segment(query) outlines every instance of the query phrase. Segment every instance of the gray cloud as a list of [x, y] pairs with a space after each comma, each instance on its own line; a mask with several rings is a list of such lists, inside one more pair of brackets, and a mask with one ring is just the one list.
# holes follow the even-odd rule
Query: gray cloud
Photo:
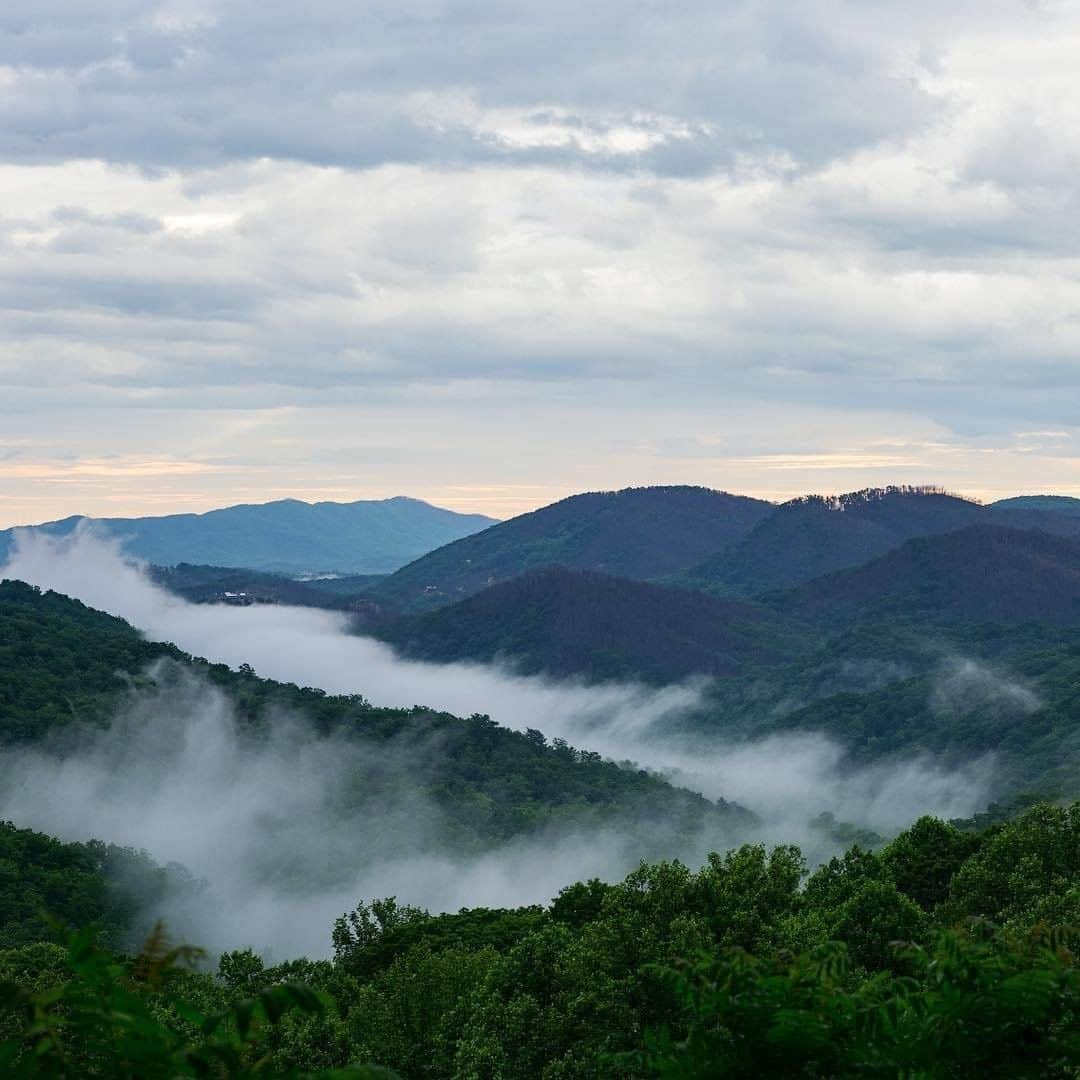
[[[774, 453], [835, 452], [817, 418], [844, 409], [848, 426], [911, 443], [927, 421], [969, 455], [965, 468], [920, 477], [989, 492], [1003, 468], [972, 465], [987, 435], [1001, 449], [1016, 431], [1073, 425], [1080, 388], [1080, 292], [1074, 260], [1078, 226], [1073, 164], [1080, 159], [1080, 88], [1071, 47], [1080, 25], [1072, 5], [989, 2], [948, 5], [744, 0], [730, 4], [550, 4], [524, 11], [478, 2], [348, 3], [320, 0], [295, 10], [248, 1], [164, 0], [152, 3], [14, 0], [0, 16], [0, 413], [35, 413], [41, 455], [69, 429], [72, 409], [111, 408], [142, 418], [124, 437], [83, 453], [136, 455], [159, 443], [160, 411], [311, 409], [334, 439], [377, 410], [403, 431], [418, 400], [439, 409], [439, 465], [476, 469], [466, 431], [492, 425], [495, 410], [580, 408], [622, 411], [625, 428], [641, 424], [637, 409], [670, 407], [672, 420], [656, 441], [684, 436], [696, 409], [738, 412], [772, 433]], [[521, 454], [499, 452], [484, 485], [537, 485]], [[605, 487], [623, 473], [605, 438], [577, 447]], [[719, 471], [675, 477], [778, 492], [775, 475]], [[670, 477], [663, 462], [645, 458], [626, 482]], [[750, 459], [758, 439], [728, 440], [728, 461]], [[420, 460], [401, 480], [412, 493], [431, 488]], [[361, 458], [331, 481], [356, 495]], [[834, 482], [850, 489], [878, 478], [849, 469]], [[248, 445], [221, 446], [202, 463], [236, 459]], [[547, 486], [572, 489], [582, 471], [563, 469]], [[193, 452], [181, 438], [158, 452], [177, 459]], [[128, 509], [157, 496], [143, 488]]]
[[331, 0], [289, 10], [256, 3], [130, 3], [108, 0], [89, 13], [78, 3], [33, 4], [20, 0], [0, 13], [0, 60], [16, 72], [0, 103], [4, 133], [0, 150], [15, 160], [49, 160], [98, 156], [150, 166], [205, 165], [240, 158], [272, 157], [364, 167], [388, 161], [580, 160], [602, 168], [640, 166], [694, 174], [745, 153], [784, 153], [815, 163], [880, 138], [899, 136], [929, 118], [936, 102], [910, 75], [923, 43], [941, 34], [945, 21], [915, 7], [905, 25], [906, 67], [876, 19], [835, 0], [807, 9], [769, 1], [671, 6], [555, 3], [516, 13], [491, 3], [367, 3], [361, 8]]

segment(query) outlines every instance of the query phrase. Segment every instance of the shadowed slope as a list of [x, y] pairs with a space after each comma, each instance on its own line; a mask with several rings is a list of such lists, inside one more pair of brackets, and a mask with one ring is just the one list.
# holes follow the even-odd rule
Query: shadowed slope
[[1031, 510], [1080, 518], [1080, 498], [1049, 495], [1033, 495], [1029, 496], [1021, 496], [1000, 500], [990, 505], [990, 509], [996, 511]]
[[802, 641], [776, 614], [756, 604], [716, 599], [692, 592], [563, 568], [545, 568], [488, 589], [468, 599], [435, 612], [388, 621], [376, 633], [408, 657], [439, 661], [507, 659], [520, 670], [561, 676], [581, 675], [591, 679], [638, 679], [653, 682], [673, 682], [692, 674], [728, 676], [751, 665], [771, 663], [800, 651]]
[[577, 495], [497, 525], [434, 552], [399, 570], [378, 587], [378, 596], [406, 611], [443, 606], [533, 569], [556, 565], [595, 571], [640, 580], [664, 576], [686, 568], [744, 536], [774, 509], [770, 503], [698, 487], [654, 487]]
[[951, 531], [977, 522], [985, 511], [978, 504], [931, 489], [890, 488], [864, 491], [836, 497], [808, 496], [784, 504], [732, 548], [719, 552], [681, 576], [679, 583], [719, 595], [752, 596], [797, 585], [819, 576], [874, 559], [913, 537]]
[[944, 535], [916, 539], [866, 565], [818, 579], [776, 599], [777, 606], [790, 615], [837, 624], [895, 619], [960, 623], [1010, 623], [1043, 622], [1066, 626], [1080, 626], [1080, 542], [1039, 532], [980, 525]]

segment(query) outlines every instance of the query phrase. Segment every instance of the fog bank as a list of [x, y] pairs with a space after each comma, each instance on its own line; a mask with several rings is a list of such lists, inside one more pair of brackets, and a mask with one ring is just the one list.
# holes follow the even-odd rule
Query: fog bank
[[[574, 879], [618, 876], [635, 866], [643, 838], [628, 832], [524, 841], [472, 859], [452, 858], [440, 852], [438, 815], [432, 807], [364, 799], [362, 787], [387, 766], [382, 754], [409, 755], [409, 766], [421, 771], [437, 747], [380, 747], [312, 733], [302, 717], [276, 716], [264, 743], [245, 741], [221, 692], [191, 679], [171, 679], [165, 688], [133, 696], [107, 732], [85, 733], [80, 740], [1, 755], [2, 816], [69, 839], [95, 838], [144, 848], [160, 861], [177, 860], [210, 884], [198, 902], [165, 914], [194, 938], [216, 948], [249, 944], [283, 954], [325, 952], [332, 919], [364, 897], [396, 894], [401, 900], [438, 910], [544, 901]], [[820, 735], [800, 734], [739, 743], [677, 741], [662, 734], [665, 722], [702, 705], [704, 684], [695, 682], [659, 689], [630, 684], [594, 687], [516, 675], [492, 666], [406, 662], [379, 642], [350, 634], [346, 615], [274, 605], [244, 607], [193, 605], [158, 588], [111, 544], [82, 531], [67, 540], [22, 533], [3, 575], [55, 590], [126, 619], [153, 639], [172, 641], [188, 652], [235, 667], [247, 662], [262, 676], [341, 693], [360, 693], [377, 705], [427, 705], [463, 715], [480, 712], [513, 729], [533, 728], [617, 760], [630, 760], [664, 772], [687, 789], [740, 802], [762, 816], [762, 827], [741, 838], [803, 843], [811, 860], [830, 854], [830, 844], [806, 822], [823, 812], [885, 834], [898, 830], [922, 813], [964, 817], [985, 805], [992, 776], [989, 760], [956, 772], [924, 758], [861, 770], [844, 765], [842, 748]], [[972, 693], [968, 672], [944, 694]], [[695, 860], [703, 850], [668, 853]]]
[[[151, 671], [157, 686], [131, 693], [109, 729], [66, 730], [44, 744], [0, 754], [0, 816], [70, 840], [100, 839], [149, 852], [158, 863], [178, 862], [201, 880], [201, 887], [181, 890], [146, 918], [164, 917], [174, 935], [218, 951], [248, 945], [276, 957], [327, 954], [333, 920], [363, 898], [388, 895], [440, 912], [478, 905], [512, 906], [548, 900], [570, 881], [596, 876], [618, 878], [637, 865], [642, 839], [629, 826], [538, 836], [475, 855], [447, 854], [440, 812], [414, 790], [405, 797], [381, 781], [404, 770], [420, 781], [440, 746], [375, 743], [342, 734], [317, 735], [302, 718], [278, 712], [256, 738], [244, 731], [222, 691], [168, 660]], [[699, 860], [706, 853], [703, 843], [672, 854]]]

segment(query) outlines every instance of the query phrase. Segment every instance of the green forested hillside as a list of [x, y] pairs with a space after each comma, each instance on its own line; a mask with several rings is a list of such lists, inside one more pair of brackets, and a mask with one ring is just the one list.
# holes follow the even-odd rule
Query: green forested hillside
[[1012, 822], [973, 834], [925, 817], [877, 853], [855, 847], [808, 875], [799, 848], [747, 846], [710, 859], [698, 872], [676, 863], [644, 864], [621, 883], [581, 882], [565, 887], [549, 905], [513, 910], [468, 909], [436, 917], [390, 899], [359, 903], [332, 928], [333, 960], [292, 960], [270, 967], [247, 948], [222, 955], [215, 975], [186, 972], [158, 935], [136, 959], [114, 958], [78, 934], [61, 947], [35, 944], [0, 951], [0, 972], [10, 1010], [0, 1022], [0, 1056], [9, 1075], [174, 1077], [186, 1075], [388, 1077], [421, 1080], [656, 1077], [923, 1077], [944, 1080], [1071, 1080], [1080, 1066], [1079, 1028], [1080, 808], [1039, 806]]
[[1025, 792], [1072, 799], [1080, 792], [1080, 633], [1047, 626], [980, 625], [967, 627], [929, 628], [915, 624], [868, 624], [833, 638], [813, 657], [765, 674], [719, 683], [713, 688], [711, 704], [682, 723], [693, 734], [735, 740], [789, 732], [822, 733], [843, 747], [850, 765], [909, 760], [915, 756], [950, 768], [993, 756], [992, 797], [1008, 799]]
[[775, 619], [761, 619], [761, 606], [728, 601], [710, 606], [707, 598], [689, 592], [677, 603], [678, 591], [559, 570], [525, 576], [433, 613], [376, 625], [376, 632], [411, 656], [439, 660], [506, 658], [525, 670], [557, 675], [673, 681], [693, 672], [716, 676], [700, 709], [671, 721], [670, 737], [750, 739], [783, 732], [822, 733], [839, 743], [852, 760], [864, 763], [932, 754], [951, 767], [994, 756], [993, 797], [1010, 798], [1027, 790], [1070, 798], [1080, 792], [1080, 666], [1076, 661], [1076, 633], [1080, 625], [1080, 542], [1039, 532], [983, 525], [911, 541], [878, 560], [767, 598]]
[[583, 676], [590, 680], [638, 680], [661, 683], [677, 681], [693, 674], [729, 676], [748, 668], [775, 664], [805, 651], [806, 635], [767, 607], [566, 568], [546, 568], [489, 588], [466, 600], [431, 613], [376, 622], [372, 631], [407, 657], [444, 662], [510, 660], [518, 671], [559, 676]]
[[8, 949], [53, 937], [55, 921], [66, 927], [96, 926], [104, 942], [120, 947], [139, 926], [146, 906], [160, 905], [168, 892], [187, 886], [190, 882], [180, 867], [161, 868], [148, 855], [95, 840], [84, 843], [65, 843], [31, 829], [22, 829], [9, 822], [0, 822], [0, 949]]
[[0, 580], [0, 743], [37, 739], [59, 726], [82, 720], [101, 724], [113, 715], [119, 696], [132, 678], [139, 678], [151, 662], [162, 657], [181, 658], [180, 650], [144, 640], [129, 624], [57, 593], [40, 591], [20, 581]]
[[977, 522], [985, 510], [976, 503], [932, 489], [888, 488], [862, 491], [835, 497], [807, 496], [783, 504], [731, 548], [720, 551], [677, 577], [678, 583], [721, 595], [752, 596], [793, 586], [811, 579], [879, 557], [912, 537], [948, 532]]
[[[385, 755], [378, 781], [388, 789], [428, 801], [446, 817], [448, 842], [473, 848], [549, 826], [566, 828], [610, 820], [652, 822], [673, 836], [699, 827], [723, 829], [744, 812], [673, 787], [658, 777], [601, 760], [599, 754], [577, 750], [558, 741], [549, 745], [540, 733], [524, 734], [501, 728], [482, 715], [463, 719], [426, 708], [393, 709], [374, 707], [360, 696], [332, 696], [313, 688], [278, 683], [190, 657], [173, 646], [146, 642], [127, 624], [55, 593], [43, 593], [21, 582], [0, 582], [0, 743], [33, 740], [78, 721], [104, 725], [133, 686], [168, 682], [178, 671], [191, 672], [224, 689], [241, 720], [255, 731], [276, 710], [303, 717], [319, 732], [341, 731], [385, 746], [438, 747], [438, 754], [424, 756], [422, 769], [408, 754]], [[153, 661], [166, 661], [166, 667], [151, 673]]]
[[580, 494], [505, 522], [433, 552], [396, 572], [377, 587], [376, 596], [400, 610], [423, 610], [445, 605], [530, 570], [556, 565], [636, 579], [658, 578], [693, 566], [710, 554], [740, 539], [773, 510], [773, 504], [698, 487], [652, 487]]
[[[13, 824], [0, 826], [0, 1068], [6, 1075], [171, 1077], [189, 1075], [447, 1078], [809, 1077], [1054, 1078], [1074, 1080], [1080, 1067], [1078, 943], [1080, 916], [1080, 807], [1042, 806], [984, 831], [925, 818], [875, 853], [855, 848], [810, 873], [798, 848], [749, 846], [715, 854], [697, 872], [673, 862], [646, 863], [622, 882], [579, 881], [542, 906], [430, 914], [393, 899], [360, 898], [326, 933], [334, 958], [268, 964], [241, 943], [220, 958], [216, 975], [186, 969], [158, 935], [137, 958], [110, 952], [182, 882], [141, 855], [101, 843], [65, 844]], [[562, 569], [531, 574], [439, 612], [404, 621], [444, 648], [518, 651], [620, 672], [679, 673], [724, 656], [706, 706], [680, 722], [694, 734], [734, 739], [790, 732], [823, 732], [845, 747], [849, 766], [922, 756], [947, 767], [995, 754], [998, 798], [1033, 791], [1065, 801], [1080, 791], [1080, 630], [1071, 625], [1077, 544], [1044, 534], [980, 527], [911, 543], [874, 564], [771, 597], [769, 608]], [[82, 723], [105, 725], [134, 690], [194, 676], [226, 693], [247, 739], [256, 740], [280, 712], [305, 717], [314, 733], [340, 732], [368, 747], [393, 747], [375, 763], [383, 791], [435, 807], [444, 823], [435, 854], [485, 850], [520, 837], [619, 823], [634, 825], [644, 857], [702, 830], [720, 846], [746, 815], [535, 733], [511, 733], [479, 715], [464, 720], [425, 708], [386, 709], [194, 659], [172, 646], [145, 642], [129, 625], [61, 596], [11, 581], [0, 583], [0, 745], [32, 742]], [[80, 932], [53, 946], [46, 911], [63, 926], [100, 923], [104, 946]], [[418, 771], [413, 750], [434, 747]], [[355, 779], [370, 794], [373, 774]]]
[[1050, 536], [1041, 532], [980, 525], [944, 535], [914, 539], [881, 558], [857, 568], [822, 577], [774, 599], [774, 606], [785, 613], [833, 627], [892, 620], [960, 625], [988, 623], [1019, 624], [1036, 622], [1067, 627], [1080, 626], [1080, 540]]

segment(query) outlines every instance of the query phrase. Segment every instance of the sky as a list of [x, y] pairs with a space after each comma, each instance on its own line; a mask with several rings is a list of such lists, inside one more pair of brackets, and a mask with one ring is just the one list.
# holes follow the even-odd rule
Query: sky
[[503, 4], [482, 0], [308, 0], [299, 6], [240, 0], [6, 0], [0, 8], [0, 527], [69, 515], [161, 514], [284, 497], [345, 500], [405, 494], [502, 518], [581, 490], [656, 483], [696, 483], [775, 499], [899, 482], [936, 483], [986, 500], [1023, 491], [1080, 495], [1080, 6], [1076, 0], [908, 0], [740, 0]]

